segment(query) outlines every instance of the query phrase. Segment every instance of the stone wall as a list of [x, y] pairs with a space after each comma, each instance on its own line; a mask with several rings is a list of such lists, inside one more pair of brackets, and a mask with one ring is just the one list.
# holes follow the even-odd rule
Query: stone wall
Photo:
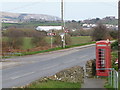
[[22, 87], [22, 88], [26, 88], [30, 85], [35, 84], [39, 82], [47, 82], [49, 80], [58, 80], [64, 82], [80, 83], [83, 83], [84, 81], [84, 72], [83, 67], [77, 66], [72, 67], [67, 69], [65, 69], [59, 72], [52, 76], [40, 78], [40, 79], [31, 83], [27, 85]]
[[66, 82], [72, 82], [77, 83], [78, 82], [83, 83], [84, 73], [83, 67], [77, 66], [73, 67], [72, 67], [68, 69], [63, 70], [57, 73], [53, 76], [49, 77], [49, 79], [56, 80], [58, 80]]
[[86, 77], [89, 77], [90, 78], [96, 75], [96, 60], [91, 60], [87, 61], [85, 68], [86, 66]]

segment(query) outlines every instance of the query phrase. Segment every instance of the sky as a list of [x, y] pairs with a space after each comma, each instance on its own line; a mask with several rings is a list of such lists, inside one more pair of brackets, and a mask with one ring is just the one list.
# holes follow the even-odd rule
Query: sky
[[[81, 20], [95, 18], [103, 18], [107, 16], [114, 16], [118, 17], [118, 8], [117, 4], [118, 0], [65, 0], [64, 5], [64, 19], [67, 20]], [[60, 9], [61, 5], [60, 0], [43, 0], [45, 1], [41, 0], [9, 0], [9, 3], [8, 0], [1, 0], [0, 2], [2, 7], [1, 10], [1, 11], [17, 13], [24, 13], [41, 14], [45, 14], [55, 16], [61, 17], [61, 7]]]

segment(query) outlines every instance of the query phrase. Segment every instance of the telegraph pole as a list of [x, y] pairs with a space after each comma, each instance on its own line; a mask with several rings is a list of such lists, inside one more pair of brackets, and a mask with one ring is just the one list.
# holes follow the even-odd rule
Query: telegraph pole
[[119, 0], [118, 7], [118, 67], [120, 73], [120, 0]]
[[[61, 20], [62, 32], [64, 33], [64, 12], [63, 14], [64, 10], [63, 8], [64, 6], [64, 0], [61, 0]], [[64, 39], [62, 41], [62, 48], [66, 47], [65, 46], [65, 35], [64, 35]]]
[[63, 27], [64, 29], [64, 25], [63, 22], [64, 24], [63, 15], [63, 0], [61, 0], [61, 19], [62, 31], [64, 30]]
[[119, 0], [118, 5], [118, 69], [119, 71], [118, 70], [119, 74], [118, 81], [119, 79], [118, 83], [119, 81], [118, 90], [120, 89], [120, 0]]

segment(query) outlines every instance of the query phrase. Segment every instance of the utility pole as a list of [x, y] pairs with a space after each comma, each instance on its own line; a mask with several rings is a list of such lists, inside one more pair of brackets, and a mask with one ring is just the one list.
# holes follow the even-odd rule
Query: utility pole
[[119, 61], [118, 66], [120, 72], [120, 0], [119, 0], [118, 7], [118, 63]]
[[118, 83], [119, 82], [118, 86], [118, 90], [120, 90], [120, 0], [119, 0], [118, 5], [118, 71], [119, 69], [118, 74], [119, 72], [118, 81], [119, 79]]
[[64, 24], [63, 15], [63, 0], [61, 0], [61, 19], [62, 31], [64, 30], [63, 27], [64, 29], [64, 25], [63, 22]]
[[[65, 1], [61, 0], [61, 20], [62, 32], [64, 33], [64, 12], [63, 14], [64, 10], [63, 8], [64, 6], [64, 2]], [[65, 48], [65, 35], [64, 35], [64, 39], [62, 41], [62, 48]]]
[[63, 16], [63, 23], [64, 31], [63, 29], [64, 35], [64, 49], [66, 45], [66, 39], [65, 26], [65, 16], [64, 18], [65, 14], [65, 1], [63, 1], [63, 13], [64, 11]]

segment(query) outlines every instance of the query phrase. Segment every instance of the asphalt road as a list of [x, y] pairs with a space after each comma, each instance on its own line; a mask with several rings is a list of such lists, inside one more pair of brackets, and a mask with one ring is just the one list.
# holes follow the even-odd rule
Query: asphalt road
[[2, 87], [5, 88], [16, 87], [25, 85], [40, 78], [40, 77], [53, 75], [61, 70], [77, 65], [84, 66], [86, 62], [87, 61], [91, 59], [95, 59], [95, 46], [90, 46], [92, 47], [81, 48], [77, 47], [77, 48], [70, 49], [57, 51], [49, 53], [33, 55], [29, 56], [19, 57], [11, 59], [8, 59], [8, 61], [13, 61], [17, 63], [18, 62], [20, 63], [18, 64], [12, 66], [12, 65], [8, 68], [4, 68], [2, 71]]

